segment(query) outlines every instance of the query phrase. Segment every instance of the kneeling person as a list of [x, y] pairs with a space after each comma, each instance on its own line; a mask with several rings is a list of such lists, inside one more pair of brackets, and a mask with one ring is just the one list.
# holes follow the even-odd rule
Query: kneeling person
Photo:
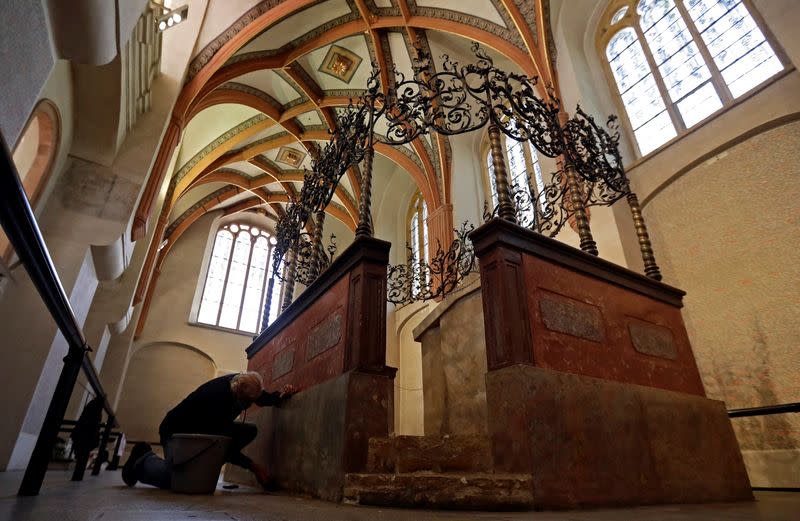
[[158, 429], [165, 456], [164, 460], [153, 453], [148, 443], [136, 443], [122, 471], [122, 477], [127, 486], [134, 486], [137, 481], [161, 488], [170, 488], [172, 471], [171, 437], [176, 434], [204, 434], [231, 437], [225, 461], [252, 471], [261, 485], [266, 487], [269, 483], [266, 468], [242, 454], [241, 450], [256, 437], [257, 429], [255, 425], [235, 422], [236, 418], [253, 404], [260, 406], [278, 406], [295, 392], [291, 386], [285, 386], [282, 392], [264, 392], [261, 376], [254, 371], [218, 377], [200, 386], [167, 414]]

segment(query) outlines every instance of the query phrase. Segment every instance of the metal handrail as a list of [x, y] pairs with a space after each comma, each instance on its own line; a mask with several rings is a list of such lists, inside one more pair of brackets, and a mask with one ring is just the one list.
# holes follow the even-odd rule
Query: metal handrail
[[786, 404], [763, 406], [748, 408], [732, 409], [727, 411], [730, 418], [759, 416], [790, 413], [800, 413], [800, 403], [790, 403]]
[[15, 251], [69, 346], [68, 352], [64, 359], [64, 365], [18, 493], [22, 495], [38, 495], [54, 445], [79, 373], [83, 370], [96, 395], [103, 398], [105, 410], [109, 418], [108, 424], [116, 426], [116, 416], [108, 400], [93, 364], [86, 354], [90, 349], [75, 316], [43, 239], [4, 137], [0, 136], [3, 157], [0, 166], [0, 222]]

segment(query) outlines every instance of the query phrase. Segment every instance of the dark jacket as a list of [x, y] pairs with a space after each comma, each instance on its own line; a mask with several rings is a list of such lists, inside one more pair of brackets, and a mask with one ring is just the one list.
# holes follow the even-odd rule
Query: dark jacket
[[[236, 400], [230, 387], [230, 382], [237, 374], [232, 374], [216, 378], [200, 386], [175, 407], [169, 411], [160, 426], [159, 433], [163, 440], [177, 433], [229, 435], [235, 420], [246, 408]], [[281, 401], [279, 392], [269, 393], [264, 391], [254, 404], [261, 406], [268, 406], [279, 405]]]

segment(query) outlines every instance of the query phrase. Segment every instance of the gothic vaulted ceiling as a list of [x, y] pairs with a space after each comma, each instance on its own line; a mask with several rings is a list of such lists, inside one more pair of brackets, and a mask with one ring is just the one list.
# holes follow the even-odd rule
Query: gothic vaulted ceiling
[[[166, 207], [162, 215], [164, 243], [170, 246], [192, 222], [207, 212], [222, 209], [227, 213], [256, 210], [274, 219], [280, 216], [291, 195], [299, 191], [304, 172], [336, 123], [335, 111], [364, 90], [374, 62], [381, 70], [382, 85], [392, 86], [393, 68], [409, 77], [416, 45], [432, 54], [438, 64], [443, 53], [464, 64], [475, 60], [469, 48], [474, 40], [480, 43], [502, 68], [537, 76], [553, 84], [551, 49], [541, 39], [548, 15], [548, 0], [265, 0], [242, 14], [237, 21], [199, 52], [190, 65], [189, 74], [174, 111], [173, 122], [177, 122], [175, 164], [172, 168]], [[450, 202], [451, 152], [447, 137], [427, 136], [403, 147], [376, 146], [375, 172], [406, 172], [415, 181], [430, 209]], [[357, 223], [360, 171], [353, 167], [341, 183], [327, 212], [353, 230]]]

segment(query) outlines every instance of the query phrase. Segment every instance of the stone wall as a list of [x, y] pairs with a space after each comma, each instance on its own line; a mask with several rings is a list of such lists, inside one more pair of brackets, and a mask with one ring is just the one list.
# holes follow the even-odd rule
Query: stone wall
[[265, 412], [259, 416], [260, 436], [253, 444], [260, 461], [269, 465], [272, 476], [284, 488], [332, 500], [341, 500], [345, 474], [364, 471], [367, 465], [369, 438], [388, 436], [393, 430], [393, 369], [386, 367], [386, 273], [390, 244], [380, 240], [359, 238], [264, 331], [248, 346], [249, 369], [259, 371], [263, 376], [268, 389], [291, 384], [300, 390], [282, 409]]
[[487, 383], [490, 425], [496, 472], [528, 472], [532, 474], [534, 502], [538, 508], [573, 508], [590, 506], [751, 500], [752, 494], [740, 453], [723, 403], [692, 395], [538, 368], [520, 364], [489, 372]]
[[[800, 338], [800, 283], [800, 260], [796, 245], [800, 243], [800, 216], [796, 194], [800, 193], [800, 122], [794, 121], [757, 134], [681, 174], [646, 205], [643, 213], [652, 225], [652, 238], [666, 279], [687, 290], [685, 319], [708, 396], [725, 401], [730, 409], [800, 401], [800, 360], [797, 355]], [[800, 417], [789, 415], [732, 419], [755, 486], [800, 486]]]
[[434, 308], [415, 330], [415, 338], [422, 343], [422, 359], [425, 429], [425, 436], [458, 435], [485, 435], [488, 431], [487, 423], [485, 378], [486, 370], [486, 354], [480, 282], [477, 278], [458, 291], [448, 296]]

